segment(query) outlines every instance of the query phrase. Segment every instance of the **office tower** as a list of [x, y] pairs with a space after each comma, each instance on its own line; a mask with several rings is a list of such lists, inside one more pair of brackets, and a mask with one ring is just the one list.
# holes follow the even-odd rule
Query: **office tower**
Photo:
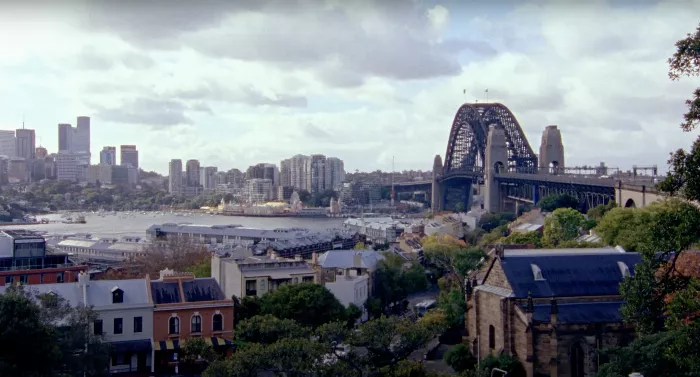
[[200, 172], [199, 174], [200, 165], [199, 161], [193, 159], [187, 161], [186, 166], [186, 173], [187, 187], [200, 187]]
[[217, 167], [209, 166], [211, 167], [200, 167], [200, 183], [203, 189], [210, 190], [214, 189], [216, 184], [216, 179]]
[[36, 159], [43, 159], [47, 157], [48, 156], [48, 152], [47, 149], [41, 146], [38, 146], [35, 151], [35, 155]]
[[79, 159], [77, 154], [71, 151], [59, 151], [55, 158], [57, 173], [57, 180], [62, 181], [77, 182], [79, 177]]
[[344, 162], [340, 159], [335, 157], [329, 157], [326, 159], [327, 177], [329, 178], [330, 186], [326, 189], [332, 189], [337, 191], [341, 188], [342, 184], [345, 180]]
[[22, 128], [16, 130], [16, 156], [27, 159], [34, 159], [36, 155], [35, 135], [35, 131], [32, 129], [26, 129]]
[[121, 161], [121, 165], [130, 165], [135, 168], [139, 168], [139, 155], [135, 145], [120, 145]]
[[280, 165], [279, 178], [279, 186], [292, 186], [291, 181], [291, 159], [286, 159], [281, 161]]
[[0, 156], [5, 156], [9, 158], [15, 157], [16, 149], [16, 142], [15, 131], [11, 130], [0, 130]]
[[172, 159], [169, 164], [169, 192], [173, 195], [182, 195], [182, 160], [178, 159]]
[[311, 187], [309, 191], [312, 193], [318, 193], [322, 192], [326, 190], [326, 157], [323, 155], [317, 154], [311, 156]]
[[90, 153], [90, 149], [91, 145], [90, 140], [90, 118], [86, 116], [78, 116], [77, 121], [76, 127], [74, 130], [74, 134], [73, 143], [70, 149], [76, 152], [85, 152]]
[[71, 147], [73, 139], [73, 127], [69, 124], [58, 124], [58, 152], [65, 151], [71, 151]]
[[117, 165], [117, 158], [116, 147], [112, 146], [105, 146], [100, 153], [100, 164], [107, 165]]

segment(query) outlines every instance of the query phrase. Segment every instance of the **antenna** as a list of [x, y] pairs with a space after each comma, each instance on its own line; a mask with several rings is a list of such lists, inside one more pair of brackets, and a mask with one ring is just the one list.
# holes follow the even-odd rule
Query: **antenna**
[[25, 129], [25, 114], [23, 113], [22, 128], [23, 129]]

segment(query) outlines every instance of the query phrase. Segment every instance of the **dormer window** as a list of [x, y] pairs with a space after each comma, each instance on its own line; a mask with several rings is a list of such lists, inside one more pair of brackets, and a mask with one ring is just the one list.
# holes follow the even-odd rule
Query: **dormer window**
[[119, 288], [115, 286], [112, 290], [112, 301], [114, 304], [119, 303], [123, 303], [123, 297], [124, 291]]
[[628, 266], [623, 262], [622, 261], [618, 261], [617, 263], [621, 273], [621, 275], [623, 279], [630, 276], [630, 270]]
[[531, 267], [533, 275], [534, 280], [537, 281], [545, 280], [542, 273], [541, 269], [536, 265], [535, 264], [531, 264]]

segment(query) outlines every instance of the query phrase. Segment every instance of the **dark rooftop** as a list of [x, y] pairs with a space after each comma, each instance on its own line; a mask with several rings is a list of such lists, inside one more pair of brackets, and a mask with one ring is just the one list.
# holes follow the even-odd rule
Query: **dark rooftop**
[[165, 304], [176, 303], [180, 302], [179, 286], [177, 281], [173, 282], [151, 281], [151, 287], [153, 300], [155, 304]]
[[201, 278], [190, 281], [184, 281], [182, 284], [186, 302], [214, 301], [226, 299], [221, 289], [214, 278]]
[[[622, 322], [622, 317], [620, 312], [620, 308], [623, 302], [587, 302], [585, 303], [561, 303], [557, 305], [558, 309], [557, 319], [557, 323], [583, 324], [590, 323], [617, 323]], [[551, 304], [534, 305], [533, 319], [538, 322], [549, 323], [551, 319]]]
[[[619, 284], [623, 281], [623, 276], [619, 262], [623, 263], [629, 270], [630, 275], [634, 273], [634, 266], [641, 261], [641, 256], [636, 253], [596, 253], [592, 254], [524, 255], [519, 256], [509, 255], [501, 260], [503, 269], [516, 297], [526, 299], [529, 291], [536, 298], [619, 295]], [[535, 280], [533, 264], [541, 271], [542, 279]]]
[[14, 239], [34, 239], [39, 238], [44, 239], [43, 235], [37, 232], [30, 230], [16, 229], [18, 230], [3, 230], [2, 232]]

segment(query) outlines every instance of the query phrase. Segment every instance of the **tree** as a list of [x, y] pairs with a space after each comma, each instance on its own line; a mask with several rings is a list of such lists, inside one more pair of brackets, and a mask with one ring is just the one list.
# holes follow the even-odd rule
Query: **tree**
[[552, 214], [546, 217], [543, 232], [543, 243], [552, 247], [558, 246], [561, 242], [576, 239], [580, 234], [580, 228], [585, 218], [581, 213], [574, 209], [568, 208], [558, 208], [552, 212]]
[[[670, 67], [669, 76], [672, 80], [677, 80], [682, 76], [696, 76], [700, 75], [700, 27], [699, 25], [694, 34], [688, 34], [686, 38], [676, 42], [676, 52], [668, 61]], [[700, 122], [700, 87], [693, 92], [694, 98], [691, 100], [685, 100], [688, 107], [688, 111], [684, 116], [684, 121], [680, 127], [685, 131], [691, 131], [697, 127]]]
[[412, 263], [409, 268], [406, 268], [406, 261], [398, 255], [394, 253], [384, 253], [384, 259], [377, 262], [375, 273], [375, 296], [380, 300], [381, 308], [386, 308], [405, 299], [409, 294], [423, 290], [427, 287], [428, 284], [424, 269], [419, 263]]
[[439, 308], [441, 309], [449, 326], [453, 328], [464, 326], [464, 318], [466, 310], [466, 305], [464, 291], [456, 285], [446, 290], [441, 290], [438, 299]]
[[596, 221], [600, 221], [606, 213], [615, 208], [618, 208], [615, 202], [611, 200], [606, 204], [601, 204], [589, 209], [587, 213], [589, 219]]
[[457, 373], [461, 373], [474, 368], [477, 363], [476, 359], [472, 354], [468, 346], [464, 344], [457, 344], [449, 350], [446, 353], [444, 357], [445, 362]]
[[447, 235], [433, 235], [423, 238], [423, 244], [424, 256], [428, 262], [432, 264], [436, 267], [444, 274], [454, 281], [454, 284], [464, 291], [465, 285], [464, 281], [469, 272], [477, 270], [485, 257], [485, 255], [479, 248], [470, 248], [462, 241]]
[[258, 315], [240, 322], [236, 329], [236, 338], [241, 341], [254, 343], [271, 344], [285, 338], [299, 338], [308, 337], [310, 331], [295, 321], [290, 319], [280, 319], [271, 315]]
[[234, 313], [234, 328], [236, 328], [237, 324], [241, 321], [248, 319], [260, 314], [261, 310], [262, 300], [257, 296], [247, 296], [241, 299], [233, 295]]
[[464, 211], [465, 206], [463, 202], [457, 202], [455, 205], [455, 212], [460, 213]]
[[480, 218], [479, 223], [480, 228], [487, 232], [491, 231], [497, 227], [505, 225], [515, 220], [515, 215], [508, 212], [502, 213], [485, 214]]
[[549, 212], [553, 212], [557, 209], [561, 208], [565, 208], [578, 209], [580, 205], [579, 200], [575, 197], [568, 194], [554, 194], [546, 197], [542, 199], [537, 203], [537, 207], [541, 208], [544, 211]]
[[303, 325], [314, 328], [328, 322], [346, 320], [346, 313], [345, 308], [331, 292], [323, 286], [313, 283], [285, 284], [278, 289], [263, 296], [261, 302], [261, 313], [273, 315], [278, 318], [284, 319], [284, 318], [297, 320]]
[[185, 341], [181, 351], [182, 355], [181, 362], [181, 370], [186, 370], [193, 374], [202, 371], [211, 363], [217, 360], [217, 355], [212, 346], [204, 341], [202, 338], [190, 338]]
[[185, 271], [193, 266], [203, 263], [210, 263], [211, 253], [205, 246], [194, 242], [184, 237], [169, 237], [164, 240], [154, 240], [144, 248], [143, 255], [139, 256], [134, 259], [134, 264], [137, 268], [139, 275], [148, 274], [153, 278], [159, 278], [159, 272], [164, 269], [168, 268], [178, 271]]
[[211, 277], [211, 261], [207, 258], [199, 263], [191, 266], [185, 269], [186, 272], [189, 272], [194, 274], [196, 278], [200, 278]]
[[505, 237], [503, 236], [499, 242], [504, 244], [519, 245], [533, 245], [537, 248], [542, 248], [542, 233], [535, 231], [530, 231], [528, 232], [518, 232], [512, 233]]

